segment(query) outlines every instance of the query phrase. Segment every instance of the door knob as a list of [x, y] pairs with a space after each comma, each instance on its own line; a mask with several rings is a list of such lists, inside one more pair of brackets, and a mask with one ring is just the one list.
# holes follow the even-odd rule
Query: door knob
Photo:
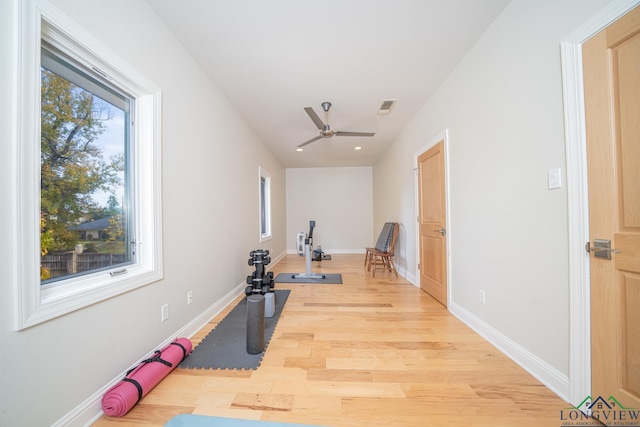
[[587, 253], [593, 252], [595, 258], [599, 258], [611, 260], [611, 253], [621, 253], [621, 251], [613, 248], [611, 248], [611, 240], [601, 239], [595, 239], [592, 247], [589, 241], [585, 243], [585, 249]]
[[433, 230], [433, 232], [437, 232], [441, 234], [443, 236], [447, 235], [446, 234], [446, 228], [443, 228], [439, 229]]

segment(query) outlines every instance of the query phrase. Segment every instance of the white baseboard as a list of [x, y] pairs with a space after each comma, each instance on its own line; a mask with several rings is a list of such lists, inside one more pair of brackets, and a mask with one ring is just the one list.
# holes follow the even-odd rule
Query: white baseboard
[[397, 268], [398, 274], [400, 275], [412, 284], [417, 287], [419, 287], [419, 284], [415, 275], [416, 274], [411, 273], [405, 268], [396, 266]]
[[365, 250], [364, 248], [360, 248], [358, 249], [333, 249], [329, 250], [330, 255], [331, 254], [360, 254], [364, 255], [365, 254]]
[[[157, 348], [163, 348], [178, 337], [185, 337], [190, 338], [201, 329], [217, 315], [230, 304], [242, 293], [244, 293], [245, 283], [241, 283], [235, 287], [215, 303], [191, 321], [155, 347], [149, 352], [147, 356], [142, 357], [135, 363], [125, 370], [108, 384], [103, 387], [59, 420], [53, 424], [53, 427], [85, 427], [89, 426], [95, 422], [103, 415], [102, 406], [102, 397], [109, 389], [120, 381], [125, 376], [128, 371], [136, 366], [143, 360], [147, 359]], [[280, 258], [285, 255], [281, 253]]]
[[562, 373], [485, 322], [459, 305], [452, 302], [449, 307], [449, 311], [477, 333], [486, 339], [520, 366], [564, 400], [569, 402], [569, 380], [568, 376]]
[[273, 266], [279, 262], [281, 260], [287, 255], [287, 251], [284, 251], [282, 252], [276, 256], [275, 256], [272, 254], [270, 254], [271, 258], [271, 261], [267, 269], [268, 270]]
[[[327, 250], [326, 252], [328, 255], [333, 254], [360, 254], [364, 255], [365, 254], [365, 250], [366, 249], [363, 248], [359, 249], [335, 249]], [[294, 248], [295, 249], [288, 248], [286, 252], [286, 253], [290, 255], [294, 255], [297, 254], [297, 250]]]

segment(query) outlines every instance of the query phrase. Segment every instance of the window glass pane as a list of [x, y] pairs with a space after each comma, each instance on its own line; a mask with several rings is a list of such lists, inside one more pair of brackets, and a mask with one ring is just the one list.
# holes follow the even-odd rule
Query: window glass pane
[[266, 208], [266, 179], [263, 177], [261, 177], [260, 180], [261, 214], [261, 232], [263, 235], [267, 233]]
[[40, 277], [43, 285], [71, 277], [133, 262], [133, 254], [128, 243], [131, 239], [131, 213], [128, 208], [129, 187], [128, 181], [130, 102], [127, 97], [111, 89], [99, 80], [43, 50], [41, 74], [41, 121], [40, 220], [41, 224], [40, 243], [41, 260]]

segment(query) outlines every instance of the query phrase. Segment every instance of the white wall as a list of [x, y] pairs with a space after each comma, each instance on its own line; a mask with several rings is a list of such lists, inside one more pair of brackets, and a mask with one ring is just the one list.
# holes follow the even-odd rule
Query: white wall
[[[164, 280], [80, 310], [19, 332], [14, 331], [14, 297], [11, 283], [17, 275], [15, 252], [8, 238], [15, 230], [14, 196], [15, 166], [13, 160], [14, 116], [16, 103], [13, 80], [16, 70], [17, 1], [0, 1], [0, 122], [0, 241], [0, 270], [4, 279], [0, 291], [0, 426], [43, 426], [53, 424], [119, 376], [128, 367], [153, 350], [243, 282], [251, 269], [247, 264], [249, 250], [272, 247], [276, 255], [285, 253], [285, 170], [239, 116], [219, 90], [170, 33], [143, 0], [86, 1], [54, 0], [56, 6], [159, 87], [163, 93], [163, 197]], [[258, 168], [262, 164], [272, 176], [273, 240], [259, 244]], [[160, 305], [170, 302], [171, 316], [167, 322], [160, 322]], [[186, 292], [193, 290], [194, 304], [186, 305]]]
[[[375, 225], [395, 213], [406, 226], [406, 234], [400, 236], [402, 262], [416, 274], [413, 155], [417, 150], [445, 129], [449, 129], [450, 221], [449, 225], [452, 308], [487, 327], [528, 357], [549, 377], [558, 377], [556, 392], [565, 393], [569, 373], [568, 226], [566, 189], [547, 190], [547, 171], [559, 167], [565, 172], [565, 156], [559, 43], [570, 33], [611, 1], [607, 0], [513, 0], [406, 128], [389, 150], [374, 167], [374, 211]], [[486, 305], [479, 304], [478, 289], [486, 290]]]
[[316, 221], [313, 237], [314, 247], [321, 245], [323, 250], [329, 253], [364, 253], [364, 248], [372, 245], [373, 237], [372, 226], [373, 222], [372, 167], [337, 167], [335, 168], [286, 168], [286, 205], [287, 249], [289, 253], [296, 253], [296, 239], [299, 232], [308, 232], [310, 219]]

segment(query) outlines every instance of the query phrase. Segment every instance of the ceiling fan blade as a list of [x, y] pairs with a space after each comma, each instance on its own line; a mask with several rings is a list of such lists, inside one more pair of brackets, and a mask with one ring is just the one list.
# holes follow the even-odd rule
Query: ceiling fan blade
[[375, 135], [375, 133], [363, 132], [356, 132], [340, 131], [336, 131], [335, 134], [337, 136], [364, 136], [371, 137]]
[[297, 146], [299, 148], [303, 148], [301, 147], [305, 146], [322, 138], [322, 136], [317, 136]]
[[312, 120], [315, 123], [319, 130], [323, 130], [324, 126], [324, 124], [317, 114], [315, 112], [311, 107], [305, 107], [304, 109]]

